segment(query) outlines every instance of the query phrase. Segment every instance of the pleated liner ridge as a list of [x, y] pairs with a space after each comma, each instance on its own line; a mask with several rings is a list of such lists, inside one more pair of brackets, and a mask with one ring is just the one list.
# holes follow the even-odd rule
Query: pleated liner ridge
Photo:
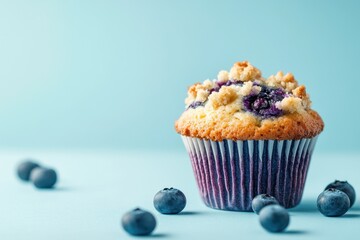
[[240, 141], [224, 140], [220, 142], [182, 136], [183, 141], [190, 157], [197, 184], [202, 198], [205, 204], [209, 207], [217, 209], [237, 211], [252, 211], [251, 206], [251, 201], [256, 195], [266, 193], [275, 197], [283, 207], [290, 208], [296, 206], [301, 200], [302, 195], [310, 161], [317, 138], [294, 140], [256, 140]]

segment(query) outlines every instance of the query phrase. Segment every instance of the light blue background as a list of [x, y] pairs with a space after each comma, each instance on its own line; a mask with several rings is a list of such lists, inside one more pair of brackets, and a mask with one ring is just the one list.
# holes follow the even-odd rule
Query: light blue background
[[356, 151], [358, 146], [360, 114], [358, 102], [360, 82], [358, 77], [360, 49], [359, 16], [360, 1], [147, 1], [54, 1], [42, 0], [24, 1], [13, 0], [0, 2], [0, 148], [107, 148], [124, 149], [135, 148], [184, 149], [173, 129], [174, 122], [183, 110], [186, 87], [196, 82], [215, 77], [218, 70], [230, 68], [234, 61], [247, 59], [264, 71], [262, 75], [267, 76], [281, 70], [293, 72], [298, 80], [307, 86], [313, 101], [313, 106], [324, 118], [327, 127], [318, 142], [318, 151]]

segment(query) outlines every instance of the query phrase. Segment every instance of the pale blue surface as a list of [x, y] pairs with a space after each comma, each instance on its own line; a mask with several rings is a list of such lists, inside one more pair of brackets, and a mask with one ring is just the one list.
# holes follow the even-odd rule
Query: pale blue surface
[[173, 124], [182, 111], [187, 85], [215, 77], [219, 70], [229, 68], [234, 61], [247, 59], [263, 70], [264, 77], [281, 70], [293, 72], [300, 82], [306, 84], [314, 102], [314, 106], [325, 119], [326, 129], [318, 144], [318, 151], [333, 150], [356, 151], [360, 128], [347, 123], [344, 117], [354, 123], [360, 122], [358, 91], [360, 84], [357, 76], [360, 51], [359, 15], [360, 1], [203, 1], [172, 1], [68, 0], [13, 0], [0, 2], [0, 133], [0, 147], [49, 148], [134, 148], [183, 149], [180, 140], [174, 133]]
[[[189, 161], [185, 152], [104, 152], [90, 151], [86, 152], [48, 151], [36, 151], [0, 152], [1, 163], [0, 174], [0, 239], [22, 240], [29, 239], [44, 240], [85, 239], [89, 240], [142, 239], [129, 237], [120, 227], [120, 219], [123, 213], [139, 206], [152, 211], [158, 220], [158, 225], [153, 236], [162, 239], [276, 239], [345, 239], [349, 240], [358, 239], [360, 219], [360, 201], [358, 197], [353, 208], [342, 218], [328, 218], [323, 216], [316, 210], [315, 201], [318, 195], [328, 183], [336, 179], [346, 179], [353, 184], [357, 192], [360, 193], [360, 177], [358, 173], [360, 166], [359, 155], [324, 155], [315, 153], [310, 168], [303, 203], [291, 211], [291, 222], [287, 232], [280, 234], [271, 234], [262, 229], [258, 222], [257, 214], [249, 213], [229, 212], [210, 209], [204, 206], [199, 197]], [[60, 182], [55, 190], [40, 191], [17, 180], [14, 173], [16, 163], [25, 156], [32, 156], [57, 169], [60, 176]], [[152, 205], [152, 200], [155, 193], [163, 187], [176, 187], [184, 191], [188, 200], [188, 204], [183, 214], [174, 216], [162, 215], [156, 212]], [[323, 162], [329, 163], [325, 168]]]

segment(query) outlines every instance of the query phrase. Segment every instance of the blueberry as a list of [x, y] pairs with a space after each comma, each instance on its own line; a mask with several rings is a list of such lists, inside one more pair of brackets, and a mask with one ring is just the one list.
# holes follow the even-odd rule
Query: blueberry
[[258, 93], [251, 93], [243, 98], [243, 107], [245, 110], [253, 113], [264, 118], [276, 117], [282, 115], [284, 112], [276, 107], [276, 102], [280, 101], [286, 97], [285, 91], [280, 88], [272, 88], [262, 85], [256, 85], [261, 87], [261, 91]]
[[329, 217], [334, 217], [341, 216], [347, 212], [350, 207], [350, 201], [348, 195], [343, 192], [334, 188], [329, 188], [323, 192], [318, 196], [317, 203], [317, 207], [322, 214]]
[[55, 184], [57, 180], [57, 175], [55, 171], [55, 170], [47, 168], [37, 167], [39, 168], [35, 168], [31, 173], [31, 174], [30, 178], [36, 188], [52, 188]]
[[29, 181], [32, 170], [40, 166], [36, 163], [30, 160], [20, 163], [17, 167], [17, 174], [20, 179], [24, 181]]
[[271, 205], [266, 206], [260, 211], [259, 216], [261, 226], [270, 232], [280, 232], [286, 229], [286, 228], [289, 224], [290, 218], [287, 210], [281, 206], [273, 204]]
[[269, 102], [263, 98], [257, 98], [253, 103], [253, 108], [257, 110], [263, 109], [267, 109], [269, 106]]
[[188, 110], [190, 108], [194, 109], [201, 106], [204, 106], [204, 102], [196, 101], [192, 102], [188, 107]]
[[176, 214], [180, 212], [185, 208], [186, 204], [186, 198], [184, 194], [184, 193], [177, 189], [173, 188], [163, 188], [165, 189], [161, 190], [155, 195], [154, 200], [154, 206], [156, 210], [163, 214]]
[[259, 194], [261, 195], [257, 195], [252, 201], [252, 207], [253, 211], [257, 214], [259, 214], [260, 210], [264, 207], [273, 204], [279, 204], [279, 203], [276, 199], [276, 198], [268, 194]]
[[325, 189], [325, 190], [330, 188], [334, 188], [338, 190], [342, 191], [348, 195], [350, 202], [350, 208], [352, 207], [355, 202], [356, 194], [354, 189], [347, 181], [343, 181], [335, 180], [334, 182], [329, 184]]
[[143, 210], [139, 208], [137, 208], [124, 214], [121, 221], [122, 226], [126, 232], [132, 235], [138, 235], [136, 236], [145, 235], [149, 235], [155, 229], [156, 225], [156, 220], [154, 216], [150, 212]]

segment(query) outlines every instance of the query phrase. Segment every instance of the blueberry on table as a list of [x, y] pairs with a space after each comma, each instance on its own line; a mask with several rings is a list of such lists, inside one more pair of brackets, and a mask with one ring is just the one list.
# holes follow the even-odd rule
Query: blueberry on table
[[330, 217], [336, 217], [344, 215], [348, 210], [350, 207], [350, 202], [349, 198], [347, 194], [341, 191], [334, 188], [329, 188], [323, 192], [318, 196], [317, 203], [317, 207], [320, 212], [324, 215]]
[[274, 204], [279, 204], [279, 203], [276, 199], [276, 198], [268, 194], [259, 194], [261, 195], [257, 195], [252, 201], [252, 207], [253, 211], [257, 214], [259, 214], [260, 211], [263, 207]]
[[183, 192], [177, 189], [173, 188], [163, 188], [165, 189], [161, 190], [155, 195], [153, 203], [156, 210], [163, 214], [175, 214], [179, 213], [185, 208], [186, 204], [186, 198]]
[[273, 204], [271, 205], [266, 206], [260, 211], [259, 215], [260, 223], [264, 229], [265, 229], [270, 232], [281, 232], [285, 230], [289, 224], [290, 220], [290, 218], [287, 210], [281, 206]]
[[356, 195], [355, 190], [352, 185], [347, 182], [348, 181], [343, 181], [335, 180], [334, 182], [329, 184], [325, 189], [325, 190], [330, 188], [334, 188], [343, 192], [347, 194], [349, 198], [350, 202], [350, 208], [352, 207], [355, 202]]
[[53, 169], [38, 167], [39, 168], [35, 168], [31, 173], [31, 174], [30, 178], [35, 187], [38, 188], [42, 189], [45, 188], [52, 188], [55, 184], [57, 181], [57, 173]]
[[17, 166], [17, 167], [16, 171], [19, 178], [24, 181], [29, 181], [30, 179], [30, 175], [33, 169], [39, 167], [39, 164], [30, 160], [22, 162]]
[[122, 226], [126, 232], [132, 235], [139, 236], [148, 235], [152, 233], [156, 226], [156, 220], [154, 216], [150, 212], [143, 210], [139, 208], [137, 208], [124, 214], [121, 221]]

